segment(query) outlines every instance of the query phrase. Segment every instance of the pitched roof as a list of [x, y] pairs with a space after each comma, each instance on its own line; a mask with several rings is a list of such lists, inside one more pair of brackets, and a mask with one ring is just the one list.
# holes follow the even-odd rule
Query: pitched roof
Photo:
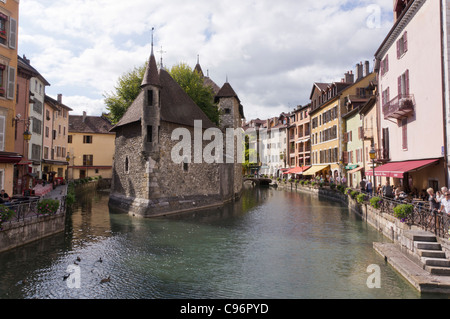
[[[200, 108], [178, 84], [165, 69], [160, 69], [158, 79], [161, 89], [161, 109], [160, 113], [161, 119], [163, 121], [194, 127], [194, 120], [201, 120], [203, 129], [216, 127]], [[113, 130], [118, 127], [140, 121], [142, 116], [142, 106], [144, 105], [145, 91], [142, 89], [138, 96], [133, 102], [120, 120], [112, 129]], [[154, 75], [150, 75], [150, 77], [154, 77]]]
[[237, 95], [231, 86], [228, 82], [226, 82], [219, 91], [216, 96], [216, 99], [220, 98], [235, 97], [239, 102], [240, 104], [240, 101]]
[[160, 79], [162, 87], [161, 94], [161, 120], [173, 123], [185, 125], [194, 127], [194, 120], [201, 120], [203, 128], [209, 128], [216, 127], [200, 108], [178, 84], [170, 75], [166, 70], [160, 70]]
[[108, 119], [103, 116], [93, 116], [73, 115], [69, 115], [69, 133], [85, 133], [108, 134], [114, 134], [109, 132], [112, 127], [112, 124]]
[[50, 86], [50, 83], [30, 64], [30, 60], [26, 59], [25, 56], [23, 57], [18, 56], [18, 68], [24, 70], [28, 71], [31, 75], [32, 77], [36, 77], [40, 79], [44, 84], [46, 86]]

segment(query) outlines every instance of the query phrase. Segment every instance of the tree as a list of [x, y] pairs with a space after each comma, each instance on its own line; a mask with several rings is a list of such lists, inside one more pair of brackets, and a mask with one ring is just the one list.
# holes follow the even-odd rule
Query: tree
[[[219, 111], [217, 107], [214, 103], [214, 93], [212, 88], [205, 86], [201, 77], [198, 73], [192, 70], [184, 62], [173, 67], [169, 73], [180, 86], [203, 111], [214, 124], [219, 124]], [[109, 112], [109, 118], [114, 125], [120, 120], [130, 106], [140, 93], [142, 81], [144, 76], [147, 64], [145, 64], [141, 67], [135, 68], [131, 71], [121, 76], [118, 80], [114, 93], [104, 93], [106, 107]]]
[[112, 123], [115, 124], [120, 120], [125, 113], [128, 108], [138, 96], [140, 92], [141, 88], [140, 87], [146, 70], [147, 62], [142, 67], [136, 67], [131, 71], [124, 74], [118, 79], [117, 85], [115, 88], [115, 93], [104, 93], [106, 107], [109, 112], [109, 117]]
[[219, 116], [220, 114], [217, 106], [214, 102], [214, 97], [215, 95], [211, 87], [205, 85], [202, 77], [197, 72], [192, 70], [186, 63], [181, 63], [172, 67], [170, 74], [172, 77], [191, 98], [203, 111], [214, 124], [219, 124]]

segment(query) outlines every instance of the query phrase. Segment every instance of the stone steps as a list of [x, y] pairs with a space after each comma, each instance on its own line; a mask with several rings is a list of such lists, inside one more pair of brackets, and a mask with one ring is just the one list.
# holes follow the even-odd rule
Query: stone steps
[[446, 253], [442, 250], [442, 246], [437, 242], [436, 236], [432, 235], [424, 234], [414, 235], [413, 238], [415, 250], [416, 254], [418, 255], [423, 268], [431, 274], [435, 275], [444, 276], [450, 276], [450, 260], [446, 258]]

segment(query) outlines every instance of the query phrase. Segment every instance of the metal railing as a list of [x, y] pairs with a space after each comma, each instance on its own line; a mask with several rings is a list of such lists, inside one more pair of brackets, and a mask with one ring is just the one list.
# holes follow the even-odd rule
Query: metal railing
[[428, 201], [417, 201], [405, 199], [397, 199], [375, 194], [372, 196], [366, 192], [362, 192], [361, 190], [357, 190], [358, 192], [368, 194], [369, 199], [376, 196], [381, 198], [382, 200], [380, 207], [381, 212], [394, 216], [394, 208], [401, 204], [408, 204], [413, 206], [412, 213], [400, 221], [410, 226], [416, 226], [426, 231], [432, 232], [437, 236], [443, 238], [450, 238], [449, 230], [450, 228], [450, 215], [444, 213], [440, 213], [436, 210], [432, 210]]
[[[40, 213], [38, 209], [39, 198], [35, 199], [31, 199], [24, 201], [16, 202], [8, 204], [2, 204], [14, 212], [12, 216], [7, 220], [2, 223], [3, 227], [8, 224], [18, 223], [19, 222], [28, 221], [36, 218], [40, 218], [48, 215]], [[59, 200], [59, 209], [51, 216], [62, 214], [64, 214], [66, 210], [66, 196], [62, 196]]]

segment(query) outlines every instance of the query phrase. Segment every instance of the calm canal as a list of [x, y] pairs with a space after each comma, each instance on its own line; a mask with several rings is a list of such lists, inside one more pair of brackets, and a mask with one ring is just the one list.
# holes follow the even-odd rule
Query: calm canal
[[[108, 193], [88, 192], [78, 198], [78, 205], [68, 217], [65, 232], [8, 252], [0, 254], [0, 298], [50, 298], [194, 298], [268, 298], [415, 298], [440, 296], [422, 296], [376, 254], [371, 244], [376, 241], [387, 241], [384, 237], [339, 203], [318, 199], [310, 195], [265, 188], [248, 188], [239, 202], [224, 208], [163, 219], [139, 219], [108, 211]], [[368, 278], [367, 267], [373, 263], [381, 267], [381, 289], [369, 289], [366, 283]], [[80, 288], [69, 288], [68, 281], [63, 279], [74, 262], [78, 263], [80, 278]], [[110, 281], [104, 284], [100, 280], [110, 277]]]

